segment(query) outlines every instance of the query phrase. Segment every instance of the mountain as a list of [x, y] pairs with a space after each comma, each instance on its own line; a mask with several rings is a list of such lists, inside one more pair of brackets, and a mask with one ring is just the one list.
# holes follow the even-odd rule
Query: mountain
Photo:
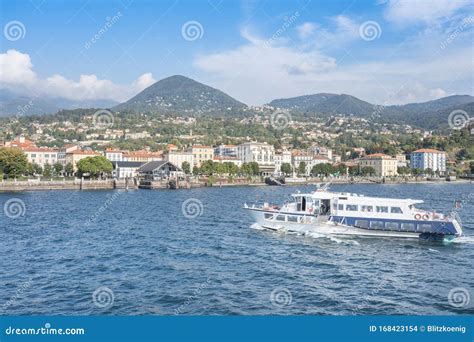
[[188, 78], [180, 75], [176, 75], [161, 80], [150, 86], [126, 102], [112, 108], [117, 111], [152, 112], [174, 114], [190, 114], [200, 115], [204, 114], [219, 115], [230, 115], [241, 114], [247, 109], [246, 105], [238, 101], [221, 91]]
[[305, 112], [313, 110], [323, 102], [334, 96], [338, 96], [337, 94], [327, 93], [320, 93], [312, 95], [307, 95], [295, 97], [290, 98], [276, 99], [270, 102], [269, 105], [279, 108], [296, 110]]
[[60, 98], [29, 96], [19, 95], [8, 90], [2, 89], [0, 92], [0, 117], [15, 116], [40, 115], [55, 113], [62, 109], [93, 108], [109, 108], [117, 104], [117, 102], [109, 100], [82, 100], [78, 101]]
[[345, 94], [318, 93], [318, 94], [302, 96], [292, 98], [272, 100], [269, 104], [271, 106], [285, 109], [294, 110], [305, 113], [309, 112], [328, 115], [333, 114], [341, 114], [348, 115], [352, 114], [358, 116], [370, 116], [374, 109], [374, 105], [359, 99], [353, 96]]
[[409, 124], [427, 129], [448, 128], [448, 116], [452, 111], [457, 109], [464, 110], [470, 117], [474, 117], [474, 108], [473, 110], [474, 97], [469, 95], [455, 95], [420, 103], [413, 103], [402, 105], [380, 106], [372, 104], [349, 95], [343, 94], [319, 93], [319, 94], [300, 96], [291, 98], [274, 100], [269, 103], [271, 106], [295, 111], [303, 113], [314, 113], [323, 116], [334, 114], [345, 115], [352, 115], [365, 118], [371, 117], [374, 112], [378, 112], [384, 122], [388, 122]]
[[[474, 101], [467, 103], [459, 104], [449, 107], [437, 110], [428, 111], [420, 113], [409, 113], [401, 114], [399, 118], [395, 117], [392, 117], [392, 120], [399, 120], [403, 117], [403, 122], [410, 122], [410, 124], [415, 126], [422, 127], [429, 130], [443, 128], [447, 128], [449, 124], [448, 118], [451, 112], [458, 111], [464, 111], [469, 118], [474, 118]], [[461, 118], [463, 119], [466, 117], [462, 115]]]
[[421, 113], [428, 112], [437, 111], [455, 106], [463, 105], [467, 103], [474, 102], [474, 96], [466, 95], [454, 95], [446, 97], [421, 103], [412, 103], [401, 105], [387, 106], [386, 109], [387, 113], [409, 114], [416, 113]]

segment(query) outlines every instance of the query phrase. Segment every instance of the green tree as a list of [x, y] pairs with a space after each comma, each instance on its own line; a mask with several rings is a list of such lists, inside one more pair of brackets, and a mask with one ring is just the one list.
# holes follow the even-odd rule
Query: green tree
[[96, 156], [92, 157], [87, 157], [82, 159], [78, 161], [77, 165], [78, 173], [79, 177], [86, 176], [96, 178], [100, 176], [105, 174], [110, 175], [113, 169], [113, 165], [108, 159], [103, 156]]
[[209, 176], [215, 173], [215, 163], [211, 160], [207, 160], [201, 163], [201, 165], [200, 170], [202, 174]]
[[301, 175], [306, 175], [306, 163], [303, 161], [299, 163], [298, 168], [298, 174]]
[[52, 173], [52, 166], [49, 164], [45, 164], [43, 170], [43, 176], [48, 178], [51, 177]]
[[320, 163], [322, 164], [317, 164], [312, 167], [311, 174], [314, 175], [322, 175], [329, 176], [327, 175], [332, 174], [337, 171], [339, 171], [341, 173], [345, 173], [345, 168], [343, 165], [341, 169], [338, 168], [337, 170], [333, 167], [333, 165], [329, 163]]
[[474, 161], [470, 162], [470, 173], [473, 174], [474, 174]]
[[251, 175], [252, 170], [251, 169], [248, 163], [243, 163], [240, 168], [240, 173], [243, 175]]
[[4, 175], [6, 174], [12, 177], [16, 177], [27, 173], [28, 169], [28, 161], [26, 155], [20, 149], [16, 148], [0, 148], [0, 169]]
[[397, 173], [401, 175], [406, 175], [411, 173], [411, 169], [409, 167], [403, 166], [402, 167], [398, 167], [397, 169]]
[[182, 163], [182, 167], [181, 167], [184, 173], [187, 174], [187, 175], [191, 173], [191, 170], [190, 163], [186, 161], [185, 161]]
[[43, 170], [41, 166], [36, 163], [29, 163], [28, 165], [28, 169], [27, 173], [30, 175], [41, 175], [43, 172]]
[[65, 170], [64, 170], [67, 176], [71, 176], [74, 172], [74, 168], [72, 164], [73, 163], [67, 163], [65, 167]]
[[254, 175], [259, 175], [260, 173], [259, 164], [256, 162], [250, 162], [249, 165], [251, 169], [251, 174]]
[[215, 163], [214, 166], [215, 172], [220, 175], [227, 173], [227, 166], [225, 164], [221, 163]]
[[57, 175], [61, 175], [60, 174], [63, 170], [63, 166], [60, 162], [56, 162], [53, 166], [55, 174]]
[[226, 165], [227, 171], [230, 175], [234, 175], [238, 173], [239, 171], [239, 169], [237, 165], [231, 162], [225, 162], [224, 164]]
[[361, 172], [361, 175], [366, 176], [370, 175], [374, 175], [375, 173], [375, 169], [373, 167], [367, 166], [365, 167], [363, 167], [360, 172]]
[[286, 175], [290, 175], [292, 172], [292, 167], [290, 163], [282, 163], [280, 170], [280, 171]]

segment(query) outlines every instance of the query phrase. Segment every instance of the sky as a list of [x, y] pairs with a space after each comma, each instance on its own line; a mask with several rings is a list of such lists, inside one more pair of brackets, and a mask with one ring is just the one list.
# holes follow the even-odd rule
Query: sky
[[426, 101], [455, 94], [474, 94], [474, 0], [346, 0], [324, 1], [309, 0], [277, 1], [172, 0], [168, 1], [134, 0], [0, 0], [0, 22], [2, 30], [0, 49], [0, 90], [37, 96], [48, 96], [79, 100], [107, 99], [122, 102], [161, 79], [178, 73], [221, 90], [249, 105], [261, 105], [274, 99], [325, 92], [350, 94], [375, 104], [400, 104]]

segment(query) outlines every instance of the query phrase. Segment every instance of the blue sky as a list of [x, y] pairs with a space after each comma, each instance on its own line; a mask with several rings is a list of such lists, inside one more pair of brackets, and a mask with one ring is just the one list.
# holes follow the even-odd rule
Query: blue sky
[[277, 98], [322, 92], [347, 93], [375, 103], [386, 104], [424, 101], [452, 94], [473, 94], [474, 20], [473, 2], [468, 0], [320, 1], [301, 0], [289, 1], [210, 1], [76, 0], [63, 1], [55, 0], [1, 0], [0, 22], [3, 29], [0, 53], [0, 86], [19, 93], [65, 97], [72, 99], [109, 99], [123, 101], [157, 80], [175, 74], [181, 74], [226, 91], [232, 96], [249, 104], [261, 104]]

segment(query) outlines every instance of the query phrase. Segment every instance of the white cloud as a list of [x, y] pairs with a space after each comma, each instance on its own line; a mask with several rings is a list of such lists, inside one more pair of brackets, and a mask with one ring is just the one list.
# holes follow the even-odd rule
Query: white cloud
[[400, 103], [404, 104], [407, 103], [420, 102], [437, 99], [444, 97], [448, 95], [446, 91], [440, 88], [436, 88], [430, 89], [420, 82], [416, 82], [412, 83], [408, 83], [403, 85], [394, 93], [390, 95], [391, 102]]
[[16, 83], [25, 85], [30, 85], [36, 82], [37, 80], [35, 72], [32, 70], [33, 68], [29, 54], [23, 54], [15, 50], [8, 50], [6, 53], [0, 54], [0, 80], [1, 84], [5, 84]]
[[113, 100], [121, 102], [128, 99], [155, 82], [151, 73], [145, 73], [129, 85], [120, 85], [106, 79], [99, 79], [95, 74], [87, 75], [80, 75], [79, 80], [75, 81], [58, 74], [55, 74], [45, 79], [40, 79], [33, 70], [33, 66], [29, 55], [15, 50], [8, 50], [6, 53], [0, 54], [0, 84], [4, 87], [13, 90], [18, 93], [26, 95], [33, 95], [37, 96], [41, 95], [64, 98], [72, 100]]
[[305, 39], [313, 34], [315, 30], [316, 30], [318, 26], [315, 24], [310, 22], [306, 22], [301, 25], [297, 27], [297, 29], [299, 36], [301, 39]]
[[132, 83], [132, 87], [138, 90], [139, 91], [141, 91], [148, 87], [156, 82], [156, 81], [153, 77], [152, 73], [146, 73], [142, 75], [137, 79], [137, 80]]
[[[422, 41], [413, 42], [409, 47], [401, 49], [395, 58], [377, 58], [388, 53], [384, 50], [373, 50], [371, 58], [355, 59], [348, 55], [338, 63], [332, 56], [325, 54], [317, 47], [302, 50], [300, 45], [290, 47], [285, 40], [272, 41], [272, 44], [261, 44], [265, 39], [252, 36], [248, 31], [244, 31], [246, 37], [251, 37], [246, 43], [238, 47], [216, 53], [196, 56], [193, 64], [206, 74], [202, 80], [225, 91], [240, 100], [249, 104], [262, 104], [276, 98], [296, 96], [321, 92], [347, 93], [373, 103], [397, 104], [411, 102], [426, 101], [444, 96], [448, 93], [465, 93], [470, 80], [473, 65], [472, 59], [465, 56], [473, 56], [469, 46], [453, 47], [440, 52], [439, 44], [435, 44], [434, 50], [423, 49]], [[418, 51], [414, 56], [412, 51]]]
[[328, 29], [316, 23], [307, 22], [297, 27], [298, 35], [300, 39], [313, 46], [318, 47], [335, 47], [343, 45], [351, 41], [360, 39], [359, 32], [359, 28], [360, 24], [356, 23], [353, 19], [343, 15], [338, 15], [329, 19]]
[[427, 24], [432, 24], [439, 20], [452, 16], [455, 12], [472, 4], [472, 0], [438, 0], [434, 1], [420, 0], [389, 0], [385, 13], [385, 18], [389, 21], [399, 24], [407, 24], [419, 22]]

